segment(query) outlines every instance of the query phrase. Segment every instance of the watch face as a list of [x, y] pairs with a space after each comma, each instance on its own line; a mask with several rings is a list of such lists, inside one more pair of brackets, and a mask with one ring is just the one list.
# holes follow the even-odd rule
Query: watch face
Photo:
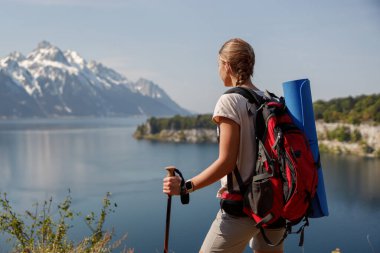
[[185, 185], [187, 190], [192, 190], [193, 186], [192, 187], [192, 182], [191, 181], [187, 181]]

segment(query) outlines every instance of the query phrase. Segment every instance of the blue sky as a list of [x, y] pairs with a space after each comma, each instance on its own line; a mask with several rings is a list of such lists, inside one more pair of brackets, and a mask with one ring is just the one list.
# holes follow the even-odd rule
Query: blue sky
[[299, 0], [281, 1], [267, 0], [263, 1], [255, 0], [237, 1], [225, 0], [193, 0], [189, 1], [171, 0], [0, 0], [0, 18], [1, 28], [0, 57], [4, 57], [14, 50], [26, 54], [35, 48], [40, 41], [46, 40], [64, 50], [71, 49], [76, 51], [85, 58], [97, 60], [123, 74], [132, 81], [136, 81], [140, 76], [149, 79], [160, 85], [177, 103], [188, 109], [201, 113], [212, 112], [215, 102], [225, 89], [219, 79], [217, 69], [217, 52], [224, 41], [234, 37], [241, 37], [253, 45], [256, 55], [256, 66], [253, 80], [259, 88], [273, 91], [282, 95], [282, 82], [303, 78], [310, 78], [314, 100], [374, 93], [380, 93], [380, 0], [323, 0], [315, 1]]

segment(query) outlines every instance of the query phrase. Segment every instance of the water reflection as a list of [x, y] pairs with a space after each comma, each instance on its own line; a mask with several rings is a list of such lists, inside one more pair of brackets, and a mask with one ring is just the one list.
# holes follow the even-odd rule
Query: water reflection
[[24, 121], [17, 122], [0, 122], [0, 129], [0, 191], [17, 194], [17, 202], [27, 205], [36, 200], [47, 197], [67, 194], [67, 188], [87, 189], [90, 193], [94, 185], [108, 183], [115, 178], [109, 175], [109, 171], [114, 168], [113, 163], [120, 159], [119, 153], [125, 156], [126, 141], [131, 139], [130, 121], [120, 120], [114, 121], [95, 121], [66, 120], [62, 127], [62, 120], [48, 122], [42, 121], [32, 121], [32, 124], [28, 124]]
[[359, 206], [380, 209], [380, 185], [379, 181], [380, 175], [380, 160], [378, 159], [353, 157], [354, 156], [333, 156], [324, 154], [322, 157], [322, 161], [324, 165], [325, 182], [328, 193], [328, 200], [341, 202], [346, 206], [361, 205]]
[[[67, 188], [72, 188], [74, 209], [82, 211], [98, 210], [100, 200], [108, 190], [113, 192], [114, 199], [119, 205], [117, 212], [110, 217], [110, 223], [115, 225], [116, 231], [129, 232], [128, 243], [139, 252], [155, 252], [162, 246], [166, 197], [161, 192], [162, 177], [166, 174], [162, 168], [172, 164], [180, 168], [186, 178], [191, 177], [209, 165], [217, 156], [217, 145], [195, 145], [160, 143], [134, 140], [131, 136], [137, 124], [144, 120], [119, 119], [115, 120], [76, 120], [0, 122], [0, 191], [7, 191], [12, 202], [21, 211], [32, 207], [32, 203], [50, 198], [61, 201], [67, 193]], [[305, 243], [310, 247], [306, 252], [329, 252], [337, 246], [346, 246], [350, 248], [342, 252], [351, 252], [360, 251], [367, 246], [366, 235], [370, 234], [374, 239], [379, 238], [380, 220], [380, 160], [345, 156], [334, 156], [323, 154], [322, 161], [327, 197], [331, 216], [321, 219], [314, 219], [307, 236], [319, 238], [322, 233], [326, 238], [309, 240]], [[191, 205], [184, 207], [177, 202], [173, 206], [173, 235], [172, 247], [177, 252], [196, 252], [218, 208], [218, 203], [214, 196], [219, 185], [215, 185], [195, 193], [191, 196]], [[297, 242], [289, 241], [289, 252], [299, 252]], [[155, 228], [150, 231], [141, 231], [141, 220]], [[380, 249], [380, 240], [374, 243], [375, 248]], [[78, 234], [88, 230], [85, 226]], [[148, 237], [151, 243], [145, 242]], [[183, 229], [186, 225], [189, 230]]]

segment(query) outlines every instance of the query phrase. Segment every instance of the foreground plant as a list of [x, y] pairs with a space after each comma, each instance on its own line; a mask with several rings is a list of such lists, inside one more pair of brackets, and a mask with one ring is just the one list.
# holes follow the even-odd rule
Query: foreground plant
[[[103, 200], [102, 207], [98, 218], [93, 211], [83, 219], [90, 229], [92, 233], [76, 245], [73, 241], [68, 238], [68, 231], [73, 226], [68, 223], [76, 217], [80, 217], [81, 213], [76, 213], [71, 209], [72, 199], [69, 192], [68, 196], [57, 207], [59, 216], [56, 221], [53, 219], [52, 210], [52, 198], [42, 203], [42, 209], [36, 202], [34, 212], [27, 210], [24, 214], [20, 214], [14, 211], [5, 193], [0, 194], [0, 233], [8, 236], [7, 242], [12, 244], [14, 248], [14, 252], [53, 253], [61, 253], [102, 252], [106, 253], [120, 247], [122, 243], [126, 238], [126, 235], [112, 244], [112, 237], [113, 233], [108, 232], [104, 232], [103, 228], [106, 218], [109, 213], [114, 212], [114, 207], [117, 207], [116, 203], [111, 203], [110, 198], [111, 194], [107, 193]], [[134, 251], [125, 249], [121, 252], [127, 252], [131, 253]]]

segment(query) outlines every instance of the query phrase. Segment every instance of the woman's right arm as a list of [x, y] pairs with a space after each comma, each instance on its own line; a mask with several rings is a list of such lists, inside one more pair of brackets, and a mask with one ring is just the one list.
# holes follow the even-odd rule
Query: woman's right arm
[[[211, 165], [196, 176], [191, 179], [195, 190], [197, 190], [207, 186], [219, 180], [233, 170], [236, 164], [239, 149], [240, 139], [240, 126], [234, 121], [225, 117], [218, 117], [218, 122], [220, 129], [219, 156]], [[180, 187], [181, 179], [177, 176], [174, 177], [168, 177], [164, 178], [163, 183], [163, 192], [170, 195], [180, 195]]]
[[220, 129], [219, 155], [217, 160], [214, 161], [209, 167], [204, 170], [199, 174], [191, 179], [195, 190], [197, 190], [209, 185], [219, 180], [226, 175], [232, 171], [235, 167], [238, 155], [240, 142], [240, 126], [234, 121], [228, 118], [224, 117], [218, 117], [218, 122]]

